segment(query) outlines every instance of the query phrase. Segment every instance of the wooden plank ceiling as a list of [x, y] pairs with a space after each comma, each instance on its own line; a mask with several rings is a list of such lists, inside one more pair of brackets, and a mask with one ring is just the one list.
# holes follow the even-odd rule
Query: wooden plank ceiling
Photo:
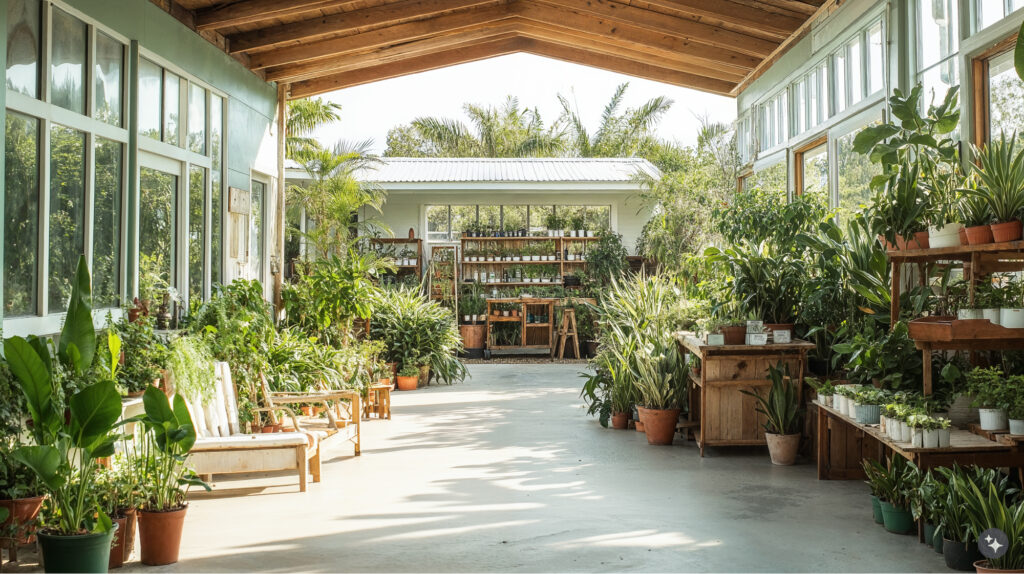
[[810, 29], [810, 22], [834, 9], [839, 0], [151, 0], [265, 79], [288, 85], [289, 98], [300, 98], [380, 80], [517, 52], [524, 52], [723, 95], [736, 95]]

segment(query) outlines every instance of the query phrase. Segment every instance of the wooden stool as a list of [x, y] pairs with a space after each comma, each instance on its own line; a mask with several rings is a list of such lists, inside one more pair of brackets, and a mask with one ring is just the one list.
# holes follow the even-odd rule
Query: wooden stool
[[579, 343], [574, 309], [570, 307], [566, 307], [563, 311], [562, 319], [558, 331], [558, 348], [558, 358], [563, 360], [566, 343], [568, 339], [572, 339], [574, 349], [576, 358], [580, 358]]
[[364, 415], [368, 418], [371, 413], [375, 413], [378, 418], [391, 419], [390, 397], [391, 385], [383, 385], [377, 384], [371, 386], [368, 391], [367, 401], [364, 410]]

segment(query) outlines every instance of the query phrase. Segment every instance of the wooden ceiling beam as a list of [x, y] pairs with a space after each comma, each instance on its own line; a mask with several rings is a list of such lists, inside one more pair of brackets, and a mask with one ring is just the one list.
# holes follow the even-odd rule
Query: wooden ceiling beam
[[197, 30], [213, 30], [248, 24], [258, 23], [315, 11], [326, 8], [345, 8], [360, 4], [361, 0], [242, 0], [196, 11], [195, 18]]
[[639, 8], [608, 0], [530, 0], [563, 8], [586, 18], [596, 24], [606, 25], [611, 21], [646, 29], [652, 34], [667, 34], [693, 42], [755, 56], [759, 59], [764, 58], [776, 48], [779, 43], [761, 38], [746, 35], [690, 20]]
[[398, 2], [274, 26], [228, 36], [229, 48], [232, 52], [263, 50], [286, 44], [291, 44], [329, 36], [337, 36], [356, 33], [363, 30], [427, 18], [464, 9], [495, 3], [501, 0], [403, 0]]
[[731, 82], [704, 77], [700, 75], [673, 70], [650, 64], [642, 63], [613, 56], [597, 54], [586, 50], [560, 44], [556, 44], [535, 39], [523, 39], [520, 50], [527, 53], [620, 73], [632, 76], [727, 96], [735, 84]]
[[363, 50], [417, 40], [438, 34], [452, 33], [458, 30], [512, 17], [512, 13], [505, 4], [481, 9], [475, 9], [397, 25], [343, 37], [320, 40], [251, 54], [250, 58], [252, 69], [259, 69], [330, 57], [342, 53]]
[[327, 58], [265, 69], [268, 80], [293, 83], [373, 65], [391, 63], [409, 57], [450, 50], [456, 47], [515, 36], [519, 27], [508, 21], [500, 21], [473, 28], [468, 28], [452, 34], [438, 35], [423, 39], [391, 46], [385, 46], [366, 51], [345, 54]]
[[701, 21], [712, 19], [744, 29], [749, 29], [770, 34], [783, 40], [798, 29], [803, 22], [803, 18], [770, 11], [756, 5], [751, 6], [728, 0], [718, 0], [711, 2], [704, 0], [644, 0], [645, 4], [652, 7], [691, 15]]
[[649, 47], [680, 54], [704, 64], [726, 66], [746, 72], [755, 68], [761, 63], [761, 58], [731, 50], [697, 43], [676, 35], [661, 33], [635, 26], [597, 19], [590, 15], [548, 4], [534, 3], [522, 3], [515, 7], [516, 14], [526, 19], [599, 36], [611, 41], [626, 44], [635, 49], [643, 51]]
[[299, 99], [350, 87], [469, 62], [491, 58], [520, 51], [521, 46], [526, 40], [522, 38], [508, 38], [478, 44], [468, 48], [454, 49], [436, 53], [418, 56], [387, 64], [369, 67], [291, 84], [290, 99]]
[[823, 0], [755, 0], [756, 3], [770, 6], [806, 16], [813, 15], [820, 6], [824, 3]]

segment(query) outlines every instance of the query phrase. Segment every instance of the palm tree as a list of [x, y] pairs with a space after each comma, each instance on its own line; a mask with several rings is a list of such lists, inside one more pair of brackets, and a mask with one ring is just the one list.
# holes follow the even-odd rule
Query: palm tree
[[505, 102], [499, 107], [464, 104], [463, 109], [471, 121], [472, 128], [456, 118], [420, 117], [412, 121], [411, 125], [420, 139], [424, 155], [435, 157], [548, 157], [559, 155], [565, 148], [565, 142], [561, 132], [553, 128], [546, 128], [537, 109], [521, 108], [517, 98], [508, 96]]
[[339, 121], [341, 108], [339, 104], [318, 99], [300, 99], [288, 101], [288, 115], [286, 125], [286, 157], [300, 161], [299, 156], [305, 152], [322, 149], [321, 145], [311, 135], [315, 130], [324, 125]]
[[638, 108], [629, 108], [619, 113], [629, 83], [619, 84], [602, 113], [600, 125], [594, 135], [590, 134], [580, 116], [577, 107], [561, 94], [557, 96], [563, 110], [558, 123], [566, 126], [572, 146], [572, 154], [579, 157], [628, 157], [635, 156], [648, 146], [656, 141], [654, 131], [666, 112], [670, 109], [674, 102], [663, 96], [650, 99]]

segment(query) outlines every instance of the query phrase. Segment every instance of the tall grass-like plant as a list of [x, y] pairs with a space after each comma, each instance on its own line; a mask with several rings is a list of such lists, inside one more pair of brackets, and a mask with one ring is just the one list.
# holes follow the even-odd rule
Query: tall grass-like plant
[[800, 424], [802, 412], [799, 406], [799, 387], [788, 377], [788, 366], [781, 364], [773, 366], [769, 364], [768, 377], [773, 383], [766, 397], [760, 393], [744, 390], [740, 392], [756, 398], [758, 405], [755, 410], [766, 417], [765, 430], [769, 433], [783, 435], [796, 434], [800, 432]]
[[965, 515], [970, 535], [977, 540], [985, 530], [997, 528], [1003, 531], [1009, 539], [1007, 552], [1001, 557], [988, 559], [989, 568], [1012, 571], [1024, 569], [1024, 502], [1018, 500], [1014, 503], [1008, 503], [995, 484], [979, 485], [970, 480], [958, 486], [963, 490], [960, 494], [965, 506]]
[[370, 337], [384, 343], [384, 356], [388, 361], [400, 364], [429, 365], [433, 376], [438, 380], [447, 384], [463, 380], [469, 373], [456, 355], [464, 348], [457, 321], [452, 311], [426, 298], [418, 292], [405, 289], [384, 290], [375, 306]]
[[1004, 223], [1018, 219], [1024, 206], [1024, 148], [1016, 149], [1016, 133], [1009, 140], [1003, 132], [999, 140], [991, 142], [981, 149], [975, 148], [977, 163], [975, 169], [979, 182], [978, 193], [987, 199], [996, 223]]

